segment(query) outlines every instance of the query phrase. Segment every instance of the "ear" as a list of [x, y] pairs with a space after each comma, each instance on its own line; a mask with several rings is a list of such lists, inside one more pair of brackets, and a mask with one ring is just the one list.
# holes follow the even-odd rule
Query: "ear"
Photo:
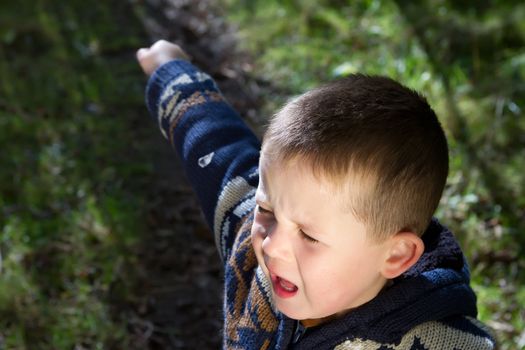
[[387, 253], [386, 257], [381, 270], [382, 275], [387, 279], [391, 279], [397, 277], [406, 271], [418, 261], [424, 250], [424, 243], [418, 235], [412, 232], [401, 232], [396, 234], [389, 239]]

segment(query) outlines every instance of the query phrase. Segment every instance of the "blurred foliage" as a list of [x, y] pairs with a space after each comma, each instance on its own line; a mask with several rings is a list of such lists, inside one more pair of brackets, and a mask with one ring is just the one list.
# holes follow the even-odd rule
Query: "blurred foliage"
[[129, 253], [141, 226], [136, 215], [144, 205], [131, 178], [139, 178], [150, 171], [148, 162], [133, 154], [136, 145], [133, 119], [142, 124], [145, 113], [143, 98], [144, 78], [133, 59], [134, 50], [146, 41], [141, 24], [125, 2], [47, 1], [20, 0], [3, 2], [0, 7], [0, 142], [2, 149], [0, 156], [0, 315], [0, 349], [91, 349], [127, 348], [126, 322], [113, 310], [132, 299], [127, 288], [133, 281], [127, 270], [134, 258]]
[[285, 93], [268, 97], [266, 112], [270, 113], [289, 97], [331, 79], [355, 72], [387, 75], [425, 94], [440, 117], [449, 136], [451, 163], [449, 180], [437, 216], [456, 232], [472, 266], [473, 285], [478, 295], [479, 317], [496, 331], [502, 349], [525, 349], [525, 234], [525, 119], [523, 115], [525, 99], [525, 4], [520, 1], [460, 1], [430, 0], [420, 1], [394, 0], [368, 0], [354, 1], [332, 0], [292, 0], [280, 1], [223, 0], [229, 19], [237, 25], [240, 45], [255, 57], [252, 73]]

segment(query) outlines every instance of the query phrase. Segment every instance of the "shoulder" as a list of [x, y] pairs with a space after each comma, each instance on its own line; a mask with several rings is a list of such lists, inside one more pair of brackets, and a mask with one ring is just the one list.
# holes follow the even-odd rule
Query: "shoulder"
[[367, 349], [415, 350], [417, 349], [440, 350], [452, 349], [465, 350], [492, 350], [497, 348], [493, 337], [489, 329], [479, 321], [470, 317], [455, 317], [440, 321], [431, 321], [423, 323], [413, 328], [402, 336], [401, 340], [396, 344], [382, 344], [371, 340], [361, 339], [348, 340], [335, 347], [334, 350]]

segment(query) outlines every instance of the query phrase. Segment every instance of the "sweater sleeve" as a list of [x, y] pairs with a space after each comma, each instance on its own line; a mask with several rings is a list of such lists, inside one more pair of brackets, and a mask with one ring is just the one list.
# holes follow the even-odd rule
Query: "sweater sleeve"
[[258, 165], [260, 142], [239, 116], [225, 100], [212, 78], [186, 61], [174, 60], [158, 68], [150, 78], [146, 90], [146, 101], [150, 114], [158, 123], [161, 133], [172, 145], [182, 160], [186, 174], [198, 197], [206, 219], [215, 236], [216, 244], [222, 259], [226, 261], [234, 241], [237, 230], [243, 218], [253, 210], [255, 190], [258, 182]]

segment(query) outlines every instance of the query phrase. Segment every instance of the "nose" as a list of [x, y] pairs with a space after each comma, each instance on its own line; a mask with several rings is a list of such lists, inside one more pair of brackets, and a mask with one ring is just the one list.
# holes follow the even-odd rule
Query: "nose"
[[273, 259], [277, 259], [285, 261], [291, 259], [292, 255], [292, 248], [291, 235], [286, 231], [284, 227], [275, 223], [272, 227], [267, 229], [266, 234], [263, 240], [262, 245], [262, 249], [264, 253], [268, 258]]

